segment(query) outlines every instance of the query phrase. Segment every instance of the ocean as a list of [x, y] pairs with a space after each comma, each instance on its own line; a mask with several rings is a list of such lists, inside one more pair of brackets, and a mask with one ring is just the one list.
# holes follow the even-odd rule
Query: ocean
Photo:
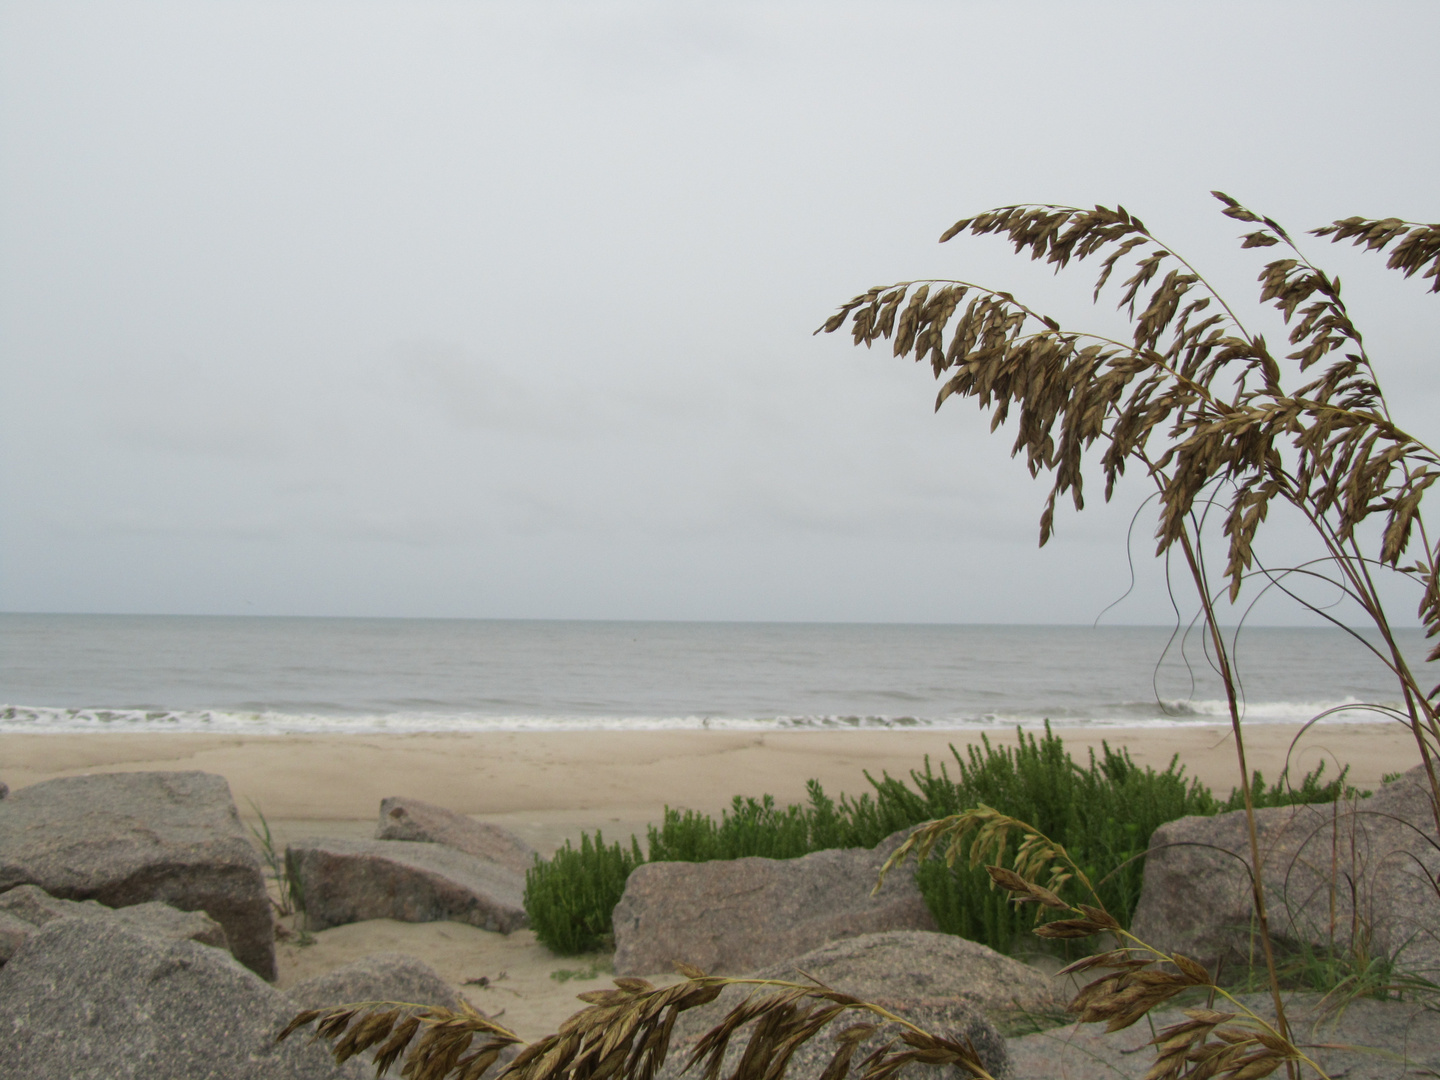
[[[922, 727], [960, 729], [1090, 725], [1173, 726], [1226, 720], [1224, 695], [1197, 630], [1181, 636], [1164, 627], [1121, 627], [537, 621], [0, 614], [0, 732], [205, 732], [267, 734], [713, 728], [771, 730]], [[1394, 704], [1398, 694], [1385, 669], [1362, 644], [1338, 629], [1246, 628], [1239, 637], [1238, 660], [1248, 723], [1385, 720], [1360, 703]], [[1403, 631], [1406, 652], [1416, 664], [1427, 651], [1419, 630]]]

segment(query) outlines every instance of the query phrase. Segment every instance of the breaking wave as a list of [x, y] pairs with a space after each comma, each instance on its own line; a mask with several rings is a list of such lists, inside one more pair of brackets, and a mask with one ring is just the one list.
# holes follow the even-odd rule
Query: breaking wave
[[[0, 706], [0, 734], [127, 733], [204, 733], [258, 736], [579, 731], [731, 730], [736, 731], [938, 730], [988, 730], [1042, 727], [1047, 721], [1057, 728], [1094, 727], [1156, 728], [1228, 723], [1228, 709], [1224, 699], [1118, 703], [1082, 716], [1060, 709], [1044, 715], [991, 712], [930, 717], [905, 715], [795, 715], [764, 717], [707, 716], [503, 715], [456, 712], [404, 712], [365, 714], [331, 714], [211, 709], [179, 710], [136, 708], [70, 708], [12, 705]], [[1247, 723], [1304, 723], [1321, 716], [1321, 723], [1383, 722], [1392, 719], [1392, 713], [1352, 700], [1320, 702], [1247, 702], [1243, 716]]]

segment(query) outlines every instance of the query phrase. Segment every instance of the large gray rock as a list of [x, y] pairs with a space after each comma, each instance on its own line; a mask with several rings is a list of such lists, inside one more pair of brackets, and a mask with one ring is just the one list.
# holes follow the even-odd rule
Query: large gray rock
[[9, 792], [9, 786], [2, 781], [0, 781], [0, 800], [2, 800], [8, 796]]
[[807, 976], [831, 988], [869, 1000], [881, 998], [927, 999], [962, 998], [986, 1015], [1054, 1017], [1064, 1015], [1066, 1002], [1055, 981], [1039, 970], [997, 952], [984, 945], [955, 936], [927, 931], [893, 931], [863, 935], [830, 943], [789, 961], [762, 969], [758, 977], [808, 982]]
[[[1337, 1016], [1323, 1014], [1318, 994], [1296, 994], [1287, 1001], [1286, 1009], [1293, 1036], [1330, 1076], [1354, 1080], [1406, 1080], [1411, 1077], [1433, 1075], [1440, 1062], [1440, 1014], [1412, 1002], [1356, 999]], [[1154, 1050], [1145, 1046], [1159, 1030], [1187, 1019], [1178, 1007], [1151, 1013], [1152, 1025], [1144, 1021], [1108, 1036], [1102, 1024], [1072, 1024], [1009, 1040], [1008, 1048], [1013, 1080], [1140, 1080], [1155, 1062]], [[1239, 995], [1243, 1003], [1271, 1022], [1275, 1014], [1267, 993]], [[1219, 1011], [1235, 1011], [1220, 1000], [1211, 1007]], [[1202, 997], [1186, 1006], [1205, 1004]]]
[[[1401, 967], [1433, 979], [1440, 975], [1440, 897], [1428, 878], [1440, 873], [1428, 785], [1418, 768], [1366, 799], [1348, 803], [1261, 809], [1256, 814], [1271, 937], [1283, 945], [1347, 952], [1357, 926], [1369, 954], [1397, 957]], [[1223, 959], [1227, 966], [1249, 963], [1259, 953], [1254, 945], [1248, 829], [1243, 811], [1208, 818], [1186, 817], [1157, 828], [1147, 857], [1142, 894], [1130, 929], [1143, 940], [1168, 952], [1179, 951], [1211, 966]]]
[[111, 920], [138, 933], [167, 941], [187, 940], [222, 949], [229, 949], [223, 928], [201, 911], [184, 912], [156, 900], [116, 910], [108, 908], [95, 901], [74, 902], [55, 898], [35, 886], [25, 885], [0, 894], [0, 964], [5, 963], [29, 935], [55, 919], [67, 917], [91, 920]]
[[63, 900], [95, 900], [114, 909], [157, 900], [186, 911], [202, 910], [223, 927], [234, 956], [266, 980], [275, 978], [274, 926], [260, 859], [245, 834], [224, 778], [200, 772], [137, 772], [61, 778], [18, 789], [0, 803], [0, 892], [30, 883]]
[[536, 852], [530, 845], [510, 831], [492, 824], [477, 822], [465, 815], [417, 799], [395, 796], [382, 800], [375, 839], [438, 843], [462, 851], [475, 857], [499, 864], [523, 877], [534, 864]]
[[23, 920], [4, 910], [0, 910], [0, 965], [3, 965], [36, 929], [36, 924]]
[[[1007, 1059], [998, 1025], [1019, 1021], [1052, 1020], [1064, 1013], [1064, 1003], [1045, 974], [975, 942], [925, 930], [893, 930], [844, 939], [749, 974], [750, 978], [823, 985], [879, 1005], [934, 1034], [962, 1034], [976, 1045], [994, 1075], [1000, 1077]], [[674, 1029], [675, 1048], [664, 1071], [664, 1080], [674, 1080], [700, 1038], [751, 994], [771, 994], [764, 986], [728, 985], [712, 1003], [680, 1013]], [[821, 1073], [834, 1050], [834, 1041], [823, 1033], [802, 1051], [797, 1066], [787, 1073], [791, 1080], [812, 1080]], [[854, 1063], [898, 1033], [896, 1025], [888, 1024], [868, 1041]], [[854, 1011], [831, 1024], [835, 1031], [872, 1018]], [[905, 1076], [919, 1080], [931, 1073], [912, 1067]]]
[[438, 844], [417, 842], [316, 839], [293, 842], [286, 851], [287, 868], [298, 885], [308, 928], [315, 930], [369, 919], [388, 918], [407, 922], [456, 921], [507, 934], [529, 924], [523, 905], [524, 879], [506, 868]]
[[[960, 1027], [979, 1046], [998, 1046], [999, 1027], [1051, 1022], [1063, 1016], [1065, 1007], [1048, 976], [981, 945], [948, 935], [922, 931], [895, 931], [864, 935], [828, 944], [796, 958], [749, 973], [750, 978], [822, 985], [886, 1007], [930, 1031]], [[674, 1039], [688, 1049], [752, 993], [772, 992], [749, 985], [730, 985], [713, 1002], [680, 1014], [675, 1025]], [[819, 1060], [829, 1051], [830, 1040], [822, 1036], [810, 1052]], [[867, 1019], [857, 1012], [841, 1019], [840, 1028]], [[1002, 1061], [1003, 1055], [985, 1060]]]
[[319, 1008], [366, 1001], [390, 1001], [460, 1010], [461, 996], [435, 969], [418, 958], [399, 952], [381, 952], [366, 956], [347, 965], [296, 984], [285, 992], [295, 1003], [297, 1010]]
[[615, 971], [623, 975], [670, 972], [678, 960], [714, 974], [750, 971], [779, 957], [798, 956], [825, 943], [862, 934], [893, 930], [936, 930], [936, 925], [915, 883], [912, 863], [891, 872], [879, 896], [871, 896], [881, 865], [904, 837], [900, 833], [872, 849], [825, 850], [787, 861], [755, 857], [699, 863], [651, 862], [634, 869], [612, 916], [616, 940]]
[[113, 920], [56, 919], [32, 934], [0, 972], [0, 1078], [22, 1080], [359, 1080], [369, 1074], [356, 1061], [337, 1068], [324, 1045], [313, 1044], [301, 1033], [278, 1045], [274, 1037], [296, 1012], [294, 1002], [220, 951], [190, 942], [166, 942], [136, 933]]

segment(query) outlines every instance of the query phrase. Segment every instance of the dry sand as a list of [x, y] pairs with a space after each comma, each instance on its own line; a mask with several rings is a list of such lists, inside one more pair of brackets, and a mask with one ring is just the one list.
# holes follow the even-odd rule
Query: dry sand
[[[817, 777], [830, 795], [869, 791], [863, 771], [904, 776], [928, 754], [936, 764], [950, 760], [949, 745], [977, 737], [958, 731], [874, 730], [756, 733], [722, 731], [430, 734], [396, 736], [50, 735], [0, 735], [0, 775], [13, 789], [54, 777], [104, 771], [198, 769], [226, 776], [242, 815], [253, 818], [252, 803], [260, 808], [281, 837], [319, 829], [330, 835], [368, 835], [383, 797], [407, 794], [508, 826], [546, 853], [582, 830], [602, 829], [620, 839], [659, 819], [665, 805], [716, 813], [736, 794], [773, 794], [781, 803], [805, 799], [805, 781]], [[1273, 779], [1290, 755], [1292, 772], [1305, 772], [1321, 760], [1351, 764], [1351, 781], [1374, 787], [1385, 773], [1405, 770], [1420, 761], [1409, 731], [1397, 724], [1316, 726], [1290, 752], [1298, 727], [1278, 724], [1247, 727], [1249, 763]], [[1137, 762], [1163, 769], [1176, 753], [1189, 772], [1223, 795], [1234, 785], [1236, 758], [1228, 727], [1199, 725], [1182, 727], [1063, 729], [1066, 745], [1079, 757], [1103, 741], [1128, 747]], [[990, 734], [995, 742], [1013, 742], [1013, 731]]]
[[[669, 806], [718, 813], [735, 794], [773, 794], [781, 803], [804, 800], [806, 780], [817, 777], [831, 796], [869, 790], [862, 771], [904, 776], [929, 754], [938, 765], [970, 733], [890, 730], [753, 733], [716, 731], [445, 734], [396, 736], [0, 735], [0, 777], [14, 789], [54, 777], [106, 771], [198, 769], [226, 776], [243, 816], [254, 822], [251, 802], [263, 810], [279, 842], [302, 835], [371, 836], [382, 797], [411, 795], [509, 827], [546, 854], [584, 830], [603, 829], [610, 840], [639, 834]], [[399, 949], [427, 960], [486, 1012], [500, 1012], [524, 1037], [543, 1035], [578, 1006], [573, 994], [604, 984], [604, 960], [553, 957], [526, 930], [506, 937], [453, 923], [414, 925], [377, 921], [326, 930], [303, 948], [289, 939], [278, 946], [282, 987], [377, 950]], [[1351, 765], [1351, 782], [1373, 789], [1384, 774], [1406, 770], [1420, 761], [1409, 730], [1394, 724], [1316, 726], [1292, 748], [1298, 726], [1253, 725], [1245, 732], [1250, 765], [1273, 779], [1289, 758], [1295, 775], [1326, 759], [1328, 773], [1339, 763]], [[1128, 747], [1138, 763], [1164, 768], [1176, 753], [1189, 772], [1223, 795], [1235, 784], [1235, 750], [1227, 727], [1195, 726], [1136, 729], [1066, 729], [1060, 733], [1077, 757], [1104, 741]], [[589, 972], [590, 978], [553, 979], [556, 971]], [[995, 732], [992, 741], [1013, 742], [1013, 733]], [[489, 985], [460, 985], [485, 976]]]
[[[536, 942], [532, 931], [522, 929], [507, 936], [452, 922], [413, 924], [383, 919], [332, 928], [312, 935], [310, 944], [298, 945], [293, 938], [277, 943], [278, 985], [281, 990], [377, 951], [397, 951], [413, 955], [429, 964], [475, 1006], [530, 1041], [557, 1030], [562, 1021], [584, 1006], [575, 999], [578, 993], [610, 986], [611, 968], [609, 956], [558, 957]], [[671, 973], [656, 973], [651, 981], [664, 985], [679, 978]]]

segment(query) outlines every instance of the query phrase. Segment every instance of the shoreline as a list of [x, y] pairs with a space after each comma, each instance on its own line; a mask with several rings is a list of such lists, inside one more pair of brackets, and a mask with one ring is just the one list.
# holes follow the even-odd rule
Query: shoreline
[[[773, 795], [780, 804], [806, 801], [805, 781], [817, 778], [831, 797], [869, 791], [864, 772], [905, 776], [929, 755], [934, 766], [953, 762], [949, 748], [980, 743], [980, 734], [940, 729], [752, 732], [722, 730], [435, 733], [392, 735], [50, 734], [0, 734], [0, 777], [14, 789], [56, 777], [93, 772], [196, 769], [225, 776], [243, 818], [256, 823], [258, 806], [280, 842], [306, 833], [361, 837], [373, 829], [380, 800], [393, 794], [416, 797], [511, 828], [545, 854], [585, 831], [600, 829], [621, 840], [660, 820], [665, 806], [717, 814], [737, 795]], [[1163, 770], [1177, 753], [1187, 772], [1223, 797], [1236, 785], [1236, 759], [1228, 724], [1162, 727], [1058, 728], [1068, 750], [1080, 761], [1103, 744], [1126, 747], [1138, 764]], [[1302, 775], [1324, 759], [1327, 776], [1349, 763], [1349, 782], [1362, 789], [1379, 787], [1383, 774], [1404, 771], [1421, 760], [1409, 729], [1397, 723], [1334, 724], [1312, 726], [1290, 754], [1291, 775]], [[1302, 725], [1264, 723], [1245, 729], [1248, 763], [1274, 782]], [[985, 732], [994, 745], [1014, 745], [1014, 730]]]

